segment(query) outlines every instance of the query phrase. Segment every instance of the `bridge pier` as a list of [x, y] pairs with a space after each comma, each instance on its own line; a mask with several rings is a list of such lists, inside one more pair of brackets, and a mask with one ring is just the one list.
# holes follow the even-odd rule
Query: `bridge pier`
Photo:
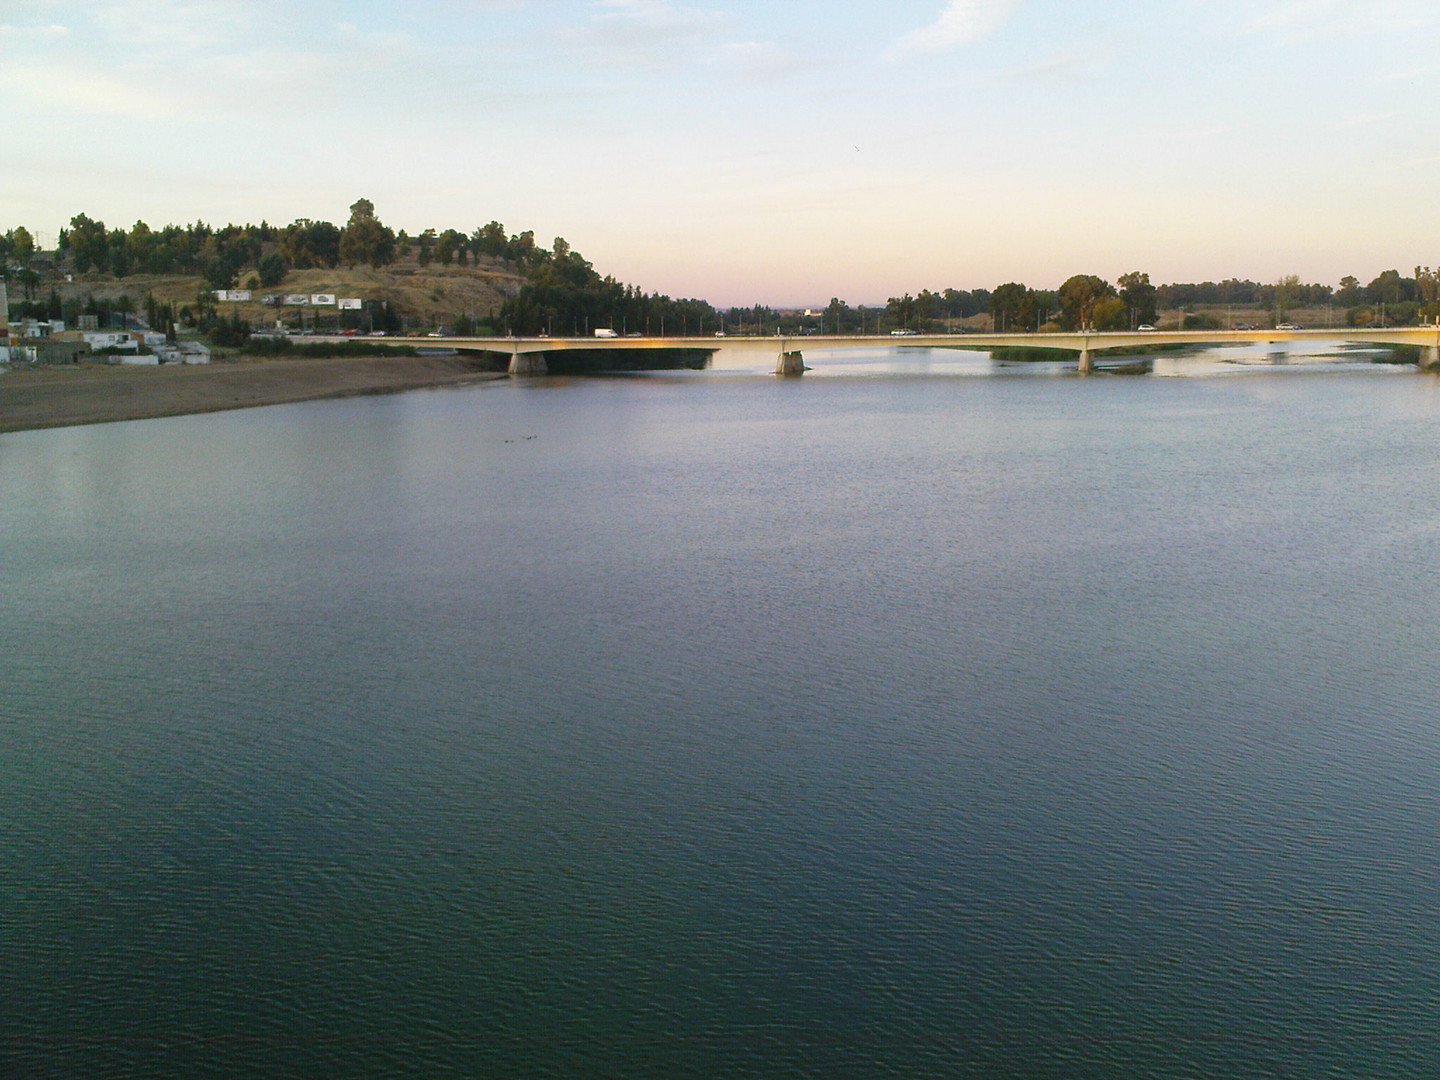
[[542, 376], [548, 373], [544, 352], [521, 353], [517, 352], [512, 354], [507, 371], [510, 376]]
[[779, 354], [775, 374], [780, 375], [801, 375], [805, 370], [802, 353], [798, 351], [784, 351]]
[[1088, 349], [1083, 349], [1079, 351], [1078, 364], [1078, 373], [1083, 374], [1091, 374], [1094, 370], [1094, 365], [1091, 351]]
[[1440, 370], [1440, 344], [1423, 347], [1419, 368], [1426, 371], [1435, 371]]

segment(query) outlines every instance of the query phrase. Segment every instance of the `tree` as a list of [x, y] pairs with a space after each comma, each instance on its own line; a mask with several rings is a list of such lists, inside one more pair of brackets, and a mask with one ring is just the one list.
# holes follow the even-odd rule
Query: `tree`
[[443, 265], [448, 266], [457, 261], [461, 266], [465, 266], [465, 250], [469, 242], [466, 235], [457, 229], [446, 229], [435, 243], [435, 255]]
[[285, 229], [280, 242], [282, 251], [291, 267], [298, 269], [305, 269], [319, 266], [334, 267], [339, 265], [342, 230], [331, 223], [299, 219]]
[[989, 291], [984, 289], [969, 291], [946, 288], [943, 294], [946, 307], [946, 317], [963, 319], [989, 310], [991, 295]]
[[549, 263], [556, 278], [574, 287], [585, 287], [598, 280], [598, 276], [594, 271], [591, 263], [573, 250], [563, 237], [554, 237], [553, 250]]
[[234, 287], [238, 274], [238, 270], [229, 259], [218, 257], [208, 261], [204, 269], [204, 275], [205, 279], [212, 289], [227, 290]]
[[224, 347], [244, 346], [250, 338], [251, 330], [248, 324], [236, 311], [227, 319], [223, 317], [213, 322], [209, 330], [209, 336], [213, 345]]
[[1091, 323], [1098, 331], [1116, 331], [1130, 329], [1130, 308], [1120, 296], [1105, 296], [1096, 300], [1091, 311]]
[[283, 256], [276, 252], [272, 252], [260, 259], [258, 266], [259, 278], [262, 287], [274, 287], [282, 282], [287, 272], [287, 267]]
[[1419, 313], [1427, 319], [1433, 318], [1440, 314], [1440, 267], [1432, 271], [1430, 267], [1417, 266], [1415, 270], [1415, 279], [1417, 290], [1417, 299], [1420, 305]]
[[1274, 294], [1274, 304], [1276, 308], [1283, 311], [1296, 304], [1301, 300], [1304, 288], [1298, 276], [1293, 274], [1284, 276], [1276, 282]]
[[1356, 305], [1360, 299], [1360, 284], [1357, 278], [1347, 275], [1340, 280], [1338, 290], [1334, 295], [1335, 302], [1344, 305]]
[[458, 261], [460, 265], [464, 265], [466, 261], [465, 254], [468, 240], [464, 234], [454, 229], [447, 229], [439, 237], [436, 244], [436, 255], [443, 265], [449, 265], [454, 261]]
[[1120, 288], [1120, 298], [1124, 303], [1130, 314], [1130, 327], [1155, 323], [1157, 315], [1156, 289], [1150, 282], [1148, 273], [1136, 271], [1122, 275], [1117, 281]]
[[137, 220], [126, 238], [127, 250], [130, 263], [138, 272], [154, 272], [151, 265], [156, 249], [156, 235], [143, 220]]
[[1366, 289], [1367, 298], [1373, 303], [1383, 303], [1389, 305], [1398, 303], [1404, 298], [1402, 280], [1397, 270], [1392, 269], [1383, 272], [1368, 285]]
[[18, 226], [7, 235], [10, 256], [16, 260], [22, 269], [27, 269], [36, 249], [36, 244], [30, 232], [23, 226]]
[[1092, 275], [1075, 275], [1068, 279], [1057, 292], [1057, 299], [1061, 306], [1061, 320], [1066, 329], [1078, 330], [1092, 325], [1094, 304], [1099, 300], [1114, 293], [1113, 287], [1099, 277]]
[[109, 231], [107, 242], [108, 244], [107, 267], [116, 278], [124, 278], [131, 270], [131, 254], [129, 237], [125, 229], [118, 227]]
[[476, 229], [472, 235], [472, 251], [495, 258], [504, 257], [507, 249], [507, 238], [504, 225], [497, 221], [492, 221], [482, 227]]
[[109, 246], [107, 233], [103, 222], [90, 219], [82, 213], [71, 218], [71, 228], [65, 235], [66, 244], [77, 272], [86, 273], [93, 268], [104, 269], [108, 263]]
[[505, 256], [523, 267], [533, 260], [537, 252], [533, 230], [528, 230], [510, 238], [506, 245]]
[[907, 293], [900, 297], [888, 298], [886, 312], [895, 328], [914, 329], [911, 324], [916, 314], [916, 302], [914, 297]]
[[932, 323], [939, 315], [943, 308], [943, 300], [941, 296], [927, 289], [922, 289], [921, 293], [916, 297], [915, 312], [917, 323], [917, 329], [934, 330]]
[[994, 328], [999, 332], [1027, 330], [1035, 324], [1037, 313], [1036, 297], [1033, 290], [1021, 283], [1011, 282], [997, 286], [990, 295], [990, 307]]
[[418, 245], [417, 260], [420, 266], [426, 266], [433, 260], [436, 242], [436, 229], [428, 228], [421, 233], [418, 238]]
[[339, 258], [352, 266], [362, 262], [369, 263], [374, 269], [394, 261], [396, 246], [395, 233], [381, 223], [375, 215], [373, 203], [362, 197], [350, 206], [351, 215], [339, 241]]

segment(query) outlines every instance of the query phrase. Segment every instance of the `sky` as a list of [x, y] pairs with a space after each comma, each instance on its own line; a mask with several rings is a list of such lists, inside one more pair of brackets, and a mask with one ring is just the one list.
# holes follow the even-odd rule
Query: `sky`
[[548, 244], [561, 235], [603, 272], [648, 290], [730, 304], [872, 303], [924, 288], [991, 288], [1008, 280], [1051, 289], [1072, 274], [1146, 271], [1156, 283], [1239, 277], [1271, 282], [1288, 273], [1325, 284], [1440, 262], [1440, 3], [1429, 0], [855, 0], [0, 0], [0, 229], [25, 224], [48, 244], [79, 211], [112, 225], [344, 218], [362, 196], [393, 229], [474, 228], [495, 218]]

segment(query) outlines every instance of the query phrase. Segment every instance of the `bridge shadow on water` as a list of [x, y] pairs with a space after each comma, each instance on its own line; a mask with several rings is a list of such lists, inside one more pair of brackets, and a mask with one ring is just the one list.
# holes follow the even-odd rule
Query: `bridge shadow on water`
[[710, 366], [712, 354], [709, 350], [676, 349], [621, 350], [599, 350], [573, 349], [548, 353], [545, 358], [549, 373], [556, 375], [598, 375], [615, 373], [654, 371], [702, 370]]

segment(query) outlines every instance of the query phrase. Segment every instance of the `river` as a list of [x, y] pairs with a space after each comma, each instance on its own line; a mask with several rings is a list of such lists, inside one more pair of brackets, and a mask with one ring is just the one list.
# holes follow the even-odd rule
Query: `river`
[[1440, 1072], [1440, 732], [1431, 635], [1440, 624], [1440, 382], [1351, 358], [1298, 358], [1283, 354], [1155, 362], [1156, 377], [1030, 378], [962, 357], [870, 355], [783, 380], [747, 369], [528, 381], [0, 436], [0, 956], [0, 1077], [983, 1077], [987, 1078], [1416, 1077]]

